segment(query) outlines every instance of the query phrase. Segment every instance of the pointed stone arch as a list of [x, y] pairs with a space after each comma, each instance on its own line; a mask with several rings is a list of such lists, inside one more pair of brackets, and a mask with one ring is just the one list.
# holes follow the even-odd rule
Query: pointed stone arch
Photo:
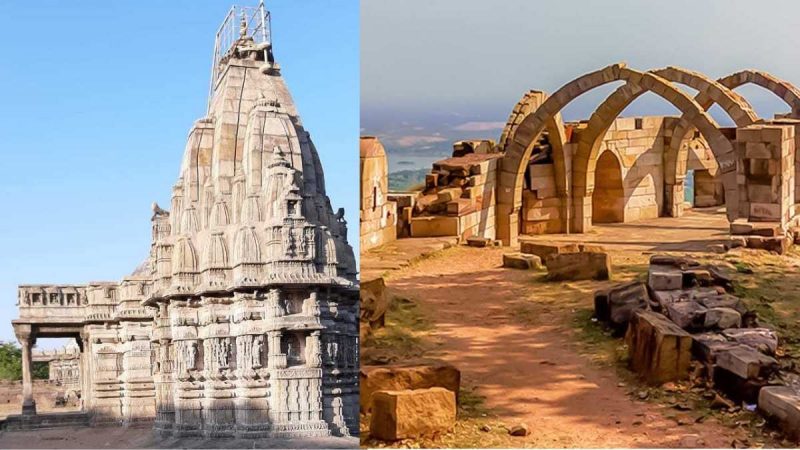
[[[646, 73], [627, 68], [624, 64], [615, 64], [582, 76], [566, 84], [543, 102], [536, 112], [525, 117], [506, 146], [501, 166], [497, 196], [497, 235], [506, 245], [515, 245], [518, 237], [518, 214], [521, 203], [524, 162], [528, 160], [536, 140], [547, 125], [568, 103], [589, 90], [616, 81], [624, 81], [642, 91], [650, 91], [664, 98], [686, 114], [688, 120], [710, 137], [709, 142], [724, 174], [727, 185], [733, 190], [728, 200], [734, 204], [737, 200], [735, 189], [735, 172], [736, 162], [732, 146], [709, 116], [692, 98], [665, 79], [651, 73]], [[591, 199], [587, 198], [586, 181], [574, 187], [573, 200], [576, 217], [575, 223], [584, 226], [586, 218], [591, 215]], [[583, 170], [584, 176], [578, 178], [585, 180], [592, 163], [592, 153], [576, 153], [572, 166], [573, 172]], [[729, 208], [729, 213], [736, 208]]]
[[[746, 84], [753, 84], [761, 87], [771, 92], [784, 101], [791, 109], [791, 117], [800, 119], [800, 90], [791, 83], [776, 77], [766, 72], [752, 69], [746, 69], [718, 79], [718, 83], [728, 89], [736, 95], [742, 97], [731, 90]], [[674, 192], [681, 186], [687, 171], [687, 163], [688, 153], [684, 143], [690, 138], [694, 129], [691, 124], [682, 119], [674, 128], [672, 138], [665, 155], [665, 181], [667, 185], [667, 194], [674, 196]], [[695, 95], [695, 100], [704, 110], [708, 110], [715, 103], [719, 103], [720, 98], [712, 93], [704, 90]], [[676, 217], [680, 212], [674, 206], [674, 202], [667, 202], [672, 208], [667, 212]], [[753, 113], [751, 124], [758, 120], [757, 114]], [[733, 118], [737, 126], [743, 126], [748, 124], [738, 122]]]
[[[686, 85], [715, 99], [738, 126], [747, 126], [756, 121], [757, 117], [751, 106], [746, 100], [723, 85], [699, 73], [672, 66], [666, 68], [653, 70], [649, 72], [667, 81]], [[650, 90], [629, 82], [619, 88], [600, 104], [590, 118], [587, 127], [581, 132], [576, 155], [591, 155], [590, 158], [596, 158], [604, 136], [619, 114], [639, 96]], [[577, 195], [581, 194], [579, 187], [584, 187], [587, 193], [591, 193], [594, 184], [593, 169], [595, 163], [591, 159], [586, 167], [578, 164], [587, 162], [576, 158], [573, 168], [573, 185]], [[704, 136], [709, 140], [720, 134], [718, 125], [708, 115], [708, 121], [715, 129], [705, 128]], [[692, 108], [683, 112], [678, 127], [683, 123], [689, 127], [694, 128], [687, 115], [696, 114], [696, 109]], [[667, 198], [672, 199], [675, 194], [670, 191], [671, 182], [667, 181]], [[574, 228], [581, 229], [581, 223], [576, 223]], [[590, 224], [590, 220], [584, 220], [583, 226]], [[665, 160], [669, 157], [670, 152], [666, 151]], [[580, 212], [576, 212], [577, 218]], [[667, 100], [674, 103], [662, 95]]]

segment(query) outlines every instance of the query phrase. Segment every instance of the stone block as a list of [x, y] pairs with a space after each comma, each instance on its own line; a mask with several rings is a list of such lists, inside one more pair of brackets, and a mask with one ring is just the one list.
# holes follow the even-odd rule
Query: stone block
[[445, 433], [454, 427], [456, 416], [456, 404], [455, 395], [452, 391], [442, 388], [395, 391], [378, 391], [372, 394], [372, 414], [370, 420], [370, 436], [377, 439], [388, 441], [394, 441], [404, 439], [413, 439]]
[[716, 329], [737, 328], [741, 326], [741, 314], [737, 311], [735, 309], [723, 307], [708, 308], [705, 315], [704, 327], [707, 329]]
[[607, 322], [613, 327], [620, 330], [625, 328], [635, 312], [642, 310], [649, 309], [650, 298], [645, 284], [640, 282], [631, 282], [616, 286], [608, 290], [602, 291], [598, 291], [595, 295], [595, 315], [599, 320]]
[[800, 392], [795, 388], [784, 386], [768, 386], [761, 389], [758, 396], [758, 409], [765, 415], [778, 423], [781, 428], [787, 433], [790, 438], [800, 442]]
[[745, 380], [756, 379], [766, 379], [778, 369], [778, 362], [773, 358], [763, 354], [756, 350], [746, 345], [740, 345], [734, 348], [720, 352], [717, 356], [716, 361], [717, 366], [730, 372], [740, 378]]
[[740, 344], [728, 341], [723, 335], [715, 332], [706, 332], [692, 335], [692, 352], [697, 360], [713, 364], [716, 362], [716, 356], [722, 351], [730, 350], [739, 346]]
[[360, 315], [359, 319], [360, 333], [362, 340], [373, 330], [384, 325], [384, 319], [385, 313], [388, 309], [389, 303], [384, 280], [381, 276], [376, 278], [367, 280], [362, 280], [360, 287]]
[[742, 219], [738, 219], [730, 223], [730, 233], [733, 235], [750, 235], [753, 229], [753, 224], [749, 222], [741, 220]]
[[593, 252], [578, 252], [574, 253], [564, 253], [552, 254], [544, 261], [548, 271], [547, 279], [551, 281], [576, 280], [594, 279], [595, 280], [608, 280], [611, 275], [611, 267], [610, 258], [607, 253]]
[[467, 239], [467, 245], [471, 247], [482, 248], [487, 247], [491, 244], [491, 240], [483, 237], [474, 236]]
[[747, 248], [771, 251], [780, 254], [785, 254], [788, 250], [792, 242], [792, 240], [784, 236], [771, 238], [756, 236], [747, 236], [746, 240], [747, 242]]
[[378, 391], [394, 390], [423, 389], [435, 387], [440, 387], [452, 391], [457, 395], [460, 388], [460, 371], [453, 365], [437, 361], [435, 362], [424, 362], [417, 364], [400, 364], [376, 366], [363, 365], [359, 371], [360, 405], [362, 412], [368, 412], [372, 394]]
[[459, 217], [439, 216], [425, 216], [423, 217], [414, 217], [411, 221], [411, 237], [456, 236], [460, 234]]
[[632, 316], [626, 337], [630, 353], [631, 368], [650, 383], [659, 384], [670, 381], [678, 381], [688, 377], [691, 357], [692, 338], [689, 334], [662, 315], [651, 311], [638, 311]]
[[747, 309], [741, 299], [733, 295], [714, 293], [709, 295], [703, 295], [696, 297], [698, 302], [707, 308], [730, 308], [736, 310], [739, 314], [743, 314], [747, 312]]
[[503, 267], [516, 269], [529, 270], [542, 270], [543, 266], [540, 258], [535, 255], [516, 252], [511, 253], [507, 253], [503, 255]]
[[773, 331], [766, 328], [734, 328], [722, 330], [722, 335], [730, 340], [740, 344], [746, 345], [770, 356], [774, 356], [776, 352], [778, 344], [778, 335]]
[[697, 302], [693, 301], [679, 301], [667, 305], [665, 309], [668, 316], [676, 325], [685, 330], [699, 330], [704, 328], [706, 308]]
[[540, 257], [544, 262], [547, 258], [547, 257], [554, 254], [579, 252], [580, 250], [577, 244], [567, 243], [548, 243], [528, 241], [520, 241], [520, 252], [528, 254], [533, 254]]
[[683, 276], [680, 270], [669, 268], [662, 266], [651, 266], [648, 275], [648, 286], [652, 289], [657, 291], [681, 289], [683, 281]]

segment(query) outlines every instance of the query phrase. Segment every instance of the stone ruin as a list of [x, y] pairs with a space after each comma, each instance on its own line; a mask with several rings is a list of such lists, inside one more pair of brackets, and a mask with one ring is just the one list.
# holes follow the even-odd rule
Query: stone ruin
[[[629, 349], [630, 367], [648, 382], [655, 384], [684, 380], [693, 372], [705, 380], [707, 386], [715, 388], [737, 403], [744, 402], [780, 424], [790, 437], [800, 438], [800, 375], [784, 369], [776, 358], [779, 336], [775, 331], [759, 324], [756, 313], [748, 309], [741, 299], [732, 294], [734, 281], [724, 268], [713, 265], [703, 265], [690, 258], [654, 255], [651, 259], [646, 282], [633, 281], [595, 292], [595, 317], [619, 335], [624, 334]], [[732, 407], [733, 403], [728, 400], [722, 401]]]
[[300, 119], [273, 56], [268, 13], [261, 2], [258, 8], [232, 8], [217, 35], [207, 114], [191, 127], [169, 212], [153, 204], [152, 242], [148, 259], [122, 282], [96, 282], [77, 286], [28, 285], [19, 287], [19, 318], [12, 321], [23, 352], [23, 415], [10, 417], [7, 426], [22, 428], [38, 424], [31, 389], [31, 348], [38, 337], [75, 337], [78, 343], [83, 409], [94, 424], [152, 422], [159, 433], [177, 436], [233, 437], [277, 437], [349, 435], [358, 433], [358, 292], [357, 269], [342, 208], [334, 213], [328, 200], [320, 158]]
[[[798, 230], [796, 199], [800, 193], [800, 183], [796, 132], [800, 122], [800, 91], [790, 83], [759, 70], [746, 70], [715, 80], [697, 72], [671, 67], [643, 72], [618, 63], [574, 79], [549, 96], [540, 91], [528, 91], [514, 107], [498, 140], [456, 141], [451, 158], [434, 163], [423, 190], [412, 194], [390, 194], [389, 199], [397, 202], [397, 232], [399, 237], [457, 236], [463, 240], [475, 237], [501, 241], [506, 245], [517, 245], [519, 236], [550, 233], [585, 233], [596, 223], [626, 222], [663, 216], [680, 217], [686, 209], [684, 186], [691, 169], [695, 188], [692, 204], [697, 207], [724, 206], [731, 225], [732, 244], [783, 252], [793, 243]], [[588, 120], [564, 123], [559, 112], [572, 100], [599, 86], [618, 81], [625, 82], [598, 107]], [[785, 101], [791, 110], [772, 119], [758, 117], [749, 103], [732, 89], [748, 83], [759, 85]], [[664, 99], [680, 111], [682, 116], [617, 117], [632, 101], [648, 91]], [[717, 103], [734, 123], [732, 127], [719, 126], [707, 111]], [[699, 92], [693, 97], [678, 87], [681, 83]]]
[[73, 343], [60, 349], [46, 350], [34, 350], [32, 353], [32, 362], [48, 362], [48, 381], [53, 384], [64, 387], [65, 390], [74, 391], [80, 394], [80, 351], [76, 344]]
[[362, 252], [397, 239], [397, 203], [388, 199], [388, 162], [384, 147], [376, 137], [362, 136], [360, 140], [360, 183], [361, 188], [360, 213], [360, 248]]

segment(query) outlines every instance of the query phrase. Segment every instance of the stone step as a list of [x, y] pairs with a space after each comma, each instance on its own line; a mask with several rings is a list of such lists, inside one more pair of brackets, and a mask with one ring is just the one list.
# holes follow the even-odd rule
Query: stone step
[[9, 431], [31, 430], [60, 428], [82, 426], [90, 427], [90, 419], [88, 413], [76, 412], [72, 413], [37, 414], [33, 416], [11, 415], [6, 418], [2, 423], [2, 429]]

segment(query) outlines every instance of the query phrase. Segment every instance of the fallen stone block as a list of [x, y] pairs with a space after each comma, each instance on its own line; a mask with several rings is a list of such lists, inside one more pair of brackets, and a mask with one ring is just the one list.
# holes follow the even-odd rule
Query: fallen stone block
[[467, 245], [471, 247], [482, 248], [490, 246], [491, 241], [490, 239], [482, 237], [473, 236], [467, 239]]
[[800, 391], [787, 386], [767, 386], [760, 390], [758, 398], [758, 409], [768, 417], [777, 422], [782, 429], [788, 434], [791, 439], [800, 440]]
[[732, 286], [733, 279], [732, 275], [725, 269], [721, 267], [714, 265], [709, 265], [704, 268], [709, 272], [713, 279], [713, 285], [721, 287], [729, 291], [733, 289], [733, 284]]
[[610, 289], [608, 294], [609, 312], [609, 321], [615, 327], [624, 329], [628, 324], [633, 314], [637, 311], [649, 309], [650, 298], [645, 284], [640, 282], [633, 282]]
[[578, 280], [584, 280], [588, 279], [599, 280], [609, 280], [611, 273], [611, 267], [609, 255], [605, 253], [584, 252], [568, 253], [552, 254], [544, 261], [548, 271], [547, 279], [551, 281]]
[[736, 310], [740, 315], [746, 313], [747, 311], [746, 307], [740, 298], [729, 294], [719, 294], [716, 293], [712, 294], [695, 297], [698, 302], [707, 308], [730, 308]]
[[368, 412], [371, 394], [382, 390], [386, 391], [423, 389], [435, 387], [440, 387], [453, 391], [457, 396], [460, 388], [460, 371], [453, 365], [438, 361], [426, 362], [428, 363], [372, 366], [365, 365], [361, 366], [359, 374], [360, 396], [360, 407], [362, 412]]
[[531, 254], [541, 257], [542, 262], [546, 260], [548, 256], [555, 254], [566, 253], [573, 253], [580, 252], [580, 248], [577, 244], [561, 243], [554, 243], [550, 244], [546, 243], [527, 241], [521, 241], [520, 246], [520, 253]]
[[737, 328], [741, 326], [742, 317], [740, 313], [734, 309], [723, 307], [708, 308], [705, 315], [704, 327], [707, 329], [716, 329]]
[[789, 248], [792, 240], [784, 236], [775, 237], [747, 236], [747, 248], [765, 250], [781, 254], [785, 254]]
[[692, 353], [697, 360], [711, 364], [715, 364], [717, 355], [721, 352], [738, 347], [740, 344], [728, 341], [726, 337], [718, 333], [708, 332], [692, 335], [693, 344], [692, 345]]
[[674, 290], [681, 289], [683, 285], [683, 276], [681, 271], [672, 267], [662, 266], [651, 266], [648, 273], [648, 286], [655, 291]]
[[720, 352], [716, 358], [716, 365], [720, 368], [727, 370], [738, 377], [746, 380], [759, 379], [766, 379], [778, 369], [778, 362], [772, 357], [765, 355], [747, 345], [740, 345], [734, 348]]
[[690, 268], [682, 271], [682, 287], [684, 288], [705, 287], [713, 285], [715, 280], [708, 269], [704, 268]]
[[682, 269], [686, 269], [699, 266], [700, 264], [699, 262], [693, 259], [686, 257], [679, 257], [664, 255], [653, 255], [650, 259], [650, 265], [670, 266]]
[[452, 391], [442, 388], [395, 391], [378, 391], [372, 394], [372, 414], [370, 420], [370, 436], [377, 439], [388, 441], [394, 441], [404, 439], [413, 439], [428, 436], [432, 436], [449, 431], [454, 427], [456, 416], [456, 404], [455, 395]]
[[766, 328], [731, 328], [722, 331], [722, 335], [732, 341], [749, 346], [767, 355], [774, 356], [776, 352], [778, 344], [778, 335], [773, 331]]
[[666, 306], [666, 312], [669, 319], [682, 329], [687, 330], [700, 330], [704, 328], [706, 308], [695, 301], [684, 301], [672, 303]]
[[385, 283], [383, 277], [378, 277], [367, 280], [362, 280], [360, 288], [360, 314], [359, 319], [360, 335], [362, 340], [377, 328], [383, 327], [385, 314], [389, 306], [389, 300], [386, 291]]
[[516, 252], [512, 253], [507, 253], [503, 255], [503, 267], [516, 269], [529, 270], [540, 270], [544, 269], [540, 258], [535, 255]]
[[661, 314], [650, 311], [638, 311], [632, 316], [626, 336], [631, 358], [631, 369], [640, 374], [650, 383], [660, 384], [669, 381], [678, 381], [688, 377], [691, 357], [692, 337], [682, 329]]
[[521, 423], [511, 427], [509, 430], [509, 435], [517, 437], [522, 437], [530, 435], [530, 430], [527, 424]]

